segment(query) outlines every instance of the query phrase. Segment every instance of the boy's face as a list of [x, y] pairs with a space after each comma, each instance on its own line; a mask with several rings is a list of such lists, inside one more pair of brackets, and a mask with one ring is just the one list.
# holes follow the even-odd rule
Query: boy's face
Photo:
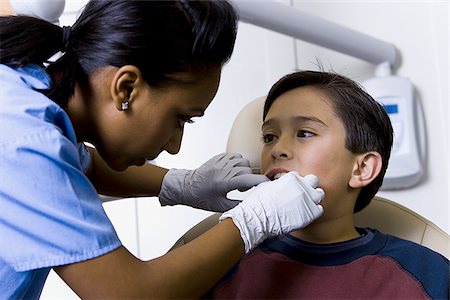
[[339, 199], [346, 196], [349, 190], [348, 185], [356, 157], [357, 156], [345, 148], [345, 130], [341, 121], [334, 112], [325, 94], [318, 90], [311, 87], [301, 87], [289, 91], [283, 94], [274, 101], [268, 112], [262, 127], [262, 132], [264, 145], [261, 154], [261, 172], [272, 179], [276, 174], [291, 171], [297, 171], [300, 175], [315, 174], [319, 179], [319, 186], [325, 190], [325, 198], [321, 204], [325, 206], [333, 205], [331, 199]]

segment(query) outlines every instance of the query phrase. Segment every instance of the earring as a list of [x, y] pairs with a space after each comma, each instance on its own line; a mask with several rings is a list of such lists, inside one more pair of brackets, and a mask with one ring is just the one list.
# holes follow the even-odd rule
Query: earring
[[127, 101], [123, 102], [122, 101], [121, 106], [122, 110], [127, 110], [129, 107], [129, 102]]

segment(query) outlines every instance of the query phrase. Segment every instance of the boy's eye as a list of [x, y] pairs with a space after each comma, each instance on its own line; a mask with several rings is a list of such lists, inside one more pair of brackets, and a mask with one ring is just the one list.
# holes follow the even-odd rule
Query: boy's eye
[[305, 130], [299, 130], [297, 134], [297, 137], [306, 138], [314, 136], [315, 134], [309, 131]]
[[261, 139], [262, 139], [263, 143], [265, 143], [265, 144], [273, 142], [275, 140], [276, 136], [272, 134], [264, 134]]

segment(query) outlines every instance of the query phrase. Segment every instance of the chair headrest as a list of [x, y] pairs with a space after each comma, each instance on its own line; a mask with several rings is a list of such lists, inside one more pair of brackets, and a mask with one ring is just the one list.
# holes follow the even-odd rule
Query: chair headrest
[[232, 126], [229, 136], [226, 149], [227, 152], [234, 152], [242, 154], [244, 158], [249, 160], [254, 173], [260, 173], [260, 153], [263, 145], [261, 139], [261, 131], [264, 102], [266, 97], [265, 96], [256, 99], [247, 104], [238, 114]]

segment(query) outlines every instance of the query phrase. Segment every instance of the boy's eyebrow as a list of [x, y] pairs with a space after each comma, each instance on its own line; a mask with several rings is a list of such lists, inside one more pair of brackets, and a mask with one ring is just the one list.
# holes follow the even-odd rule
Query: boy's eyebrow
[[[293, 117], [291, 120], [295, 122], [312, 122], [319, 123], [319, 125], [324, 127], [328, 127], [323, 121], [315, 117], [311, 116], [295, 116], [297, 117]], [[269, 119], [265, 121], [264, 121], [261, 127], [263, 130], [265, 127], [269, 127], [275, 123], [277, 123], [277, 120], [275, 119]]]

